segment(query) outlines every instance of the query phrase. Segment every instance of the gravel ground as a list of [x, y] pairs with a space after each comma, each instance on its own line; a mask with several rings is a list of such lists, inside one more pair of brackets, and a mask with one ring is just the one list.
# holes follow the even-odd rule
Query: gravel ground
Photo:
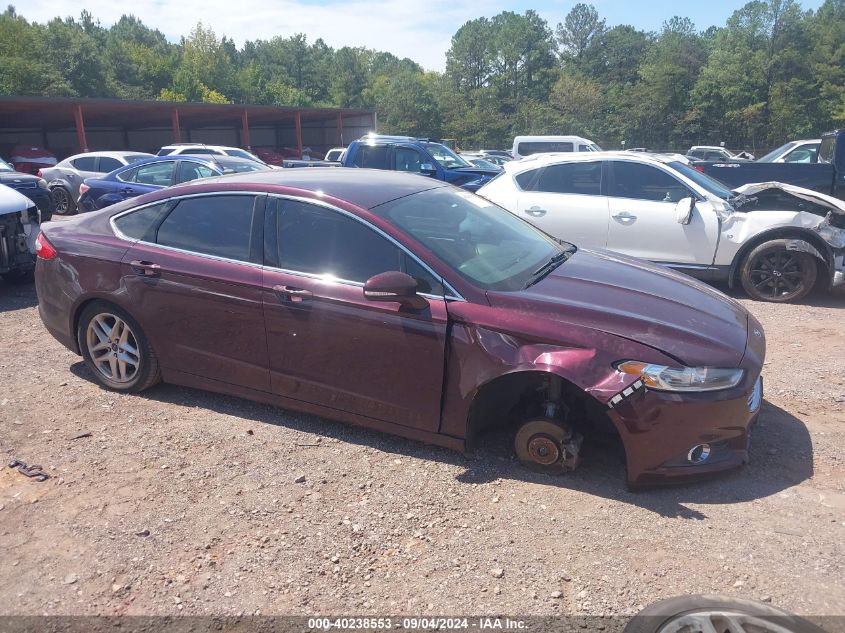
[[626, 492], [619, 456], [596, 449], [578, 472], [560, 479], [529, 473], [513, 462], [503, 442], [493, 439], [472, 457], [235, 398], [163, 385], [141, 395], [118, 395], [99, 388], [80, 361], [42, 329], [33, 286], [0, 286], [0, 457], [41, 464], [53, 477], [41, 484], [3, 466], [0, 473], [0, 614], [350, 614], [371, 615], [402, 614], [631, 614], [655, 600], [686, 593], [721, 593], [767, 601], [802, 615], [845, 614], [845, 327], [845, 296], [820, 295], [803, 305], [771, 305], [742, 300], [766, 327], [770, 353], [764, 372], [767, 398], [752, 444], [751, 464], [737, 473], [701, 484], [634, 493]]

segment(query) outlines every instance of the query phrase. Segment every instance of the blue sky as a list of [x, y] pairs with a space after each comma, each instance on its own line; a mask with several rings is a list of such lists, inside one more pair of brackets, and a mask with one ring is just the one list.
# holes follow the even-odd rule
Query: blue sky
[[[105, 25], [110, 25], [126, 12], [131, 12], [150, 26], [158, 28], [174, 41], [191, 30], [198, 20], [213, 28], [218, 36], [226, 34], [240, 44], [249, 39], [289, 36], [299, 32], [306, 33], [311, 41], [321, 36], [330, 46], [363, 46], [391, 52], [400, 57], [409, 57], [429, 70], [443, 70], [452, 34], [465, 22], [483, 15], [489, 17], [506, 10], [521, 12], [533, 7], [554, 28], [576, 4], [575, 0], [542, 0], [532, 3], [503, 0], [427, 0], [420, 2], [377, 0], [137, 0], [125, 4], [111, 0], [28, 0], [24, 3], [13, 1], [19, 14], [31, 20], [46, 21], [56, 16], [77, 16], [84, 7]], [[746, 3], [740, 0], [593, 0], [593, 4], [609, 25], [630, 24], [644, 30], [658, 30], [663, 22], [675, 15], [691, 18], [700, 31], [714, 25], [723, 26], [730, 14]], [[824, 0], [802, 0], [804, 9], [817, 9]]]

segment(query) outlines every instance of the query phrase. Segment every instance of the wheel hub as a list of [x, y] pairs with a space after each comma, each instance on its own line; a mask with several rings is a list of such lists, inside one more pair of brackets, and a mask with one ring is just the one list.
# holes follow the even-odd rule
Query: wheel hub
[[546, 435], [539, 434], [530, 438], [528, 445], [528, 451], [533, 460], [542, 465], [549, 465], [553, 464], [559, 460], [561, 455], [557, 442], [552, 438]]

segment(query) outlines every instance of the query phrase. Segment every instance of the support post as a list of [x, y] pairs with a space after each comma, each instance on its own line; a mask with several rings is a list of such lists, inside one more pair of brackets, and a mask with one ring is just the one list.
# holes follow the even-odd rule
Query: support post
[[78, 141], [80, 152], [87, 152], [89, 151], [84, 123], [83, 112], [81, 104], [77, 104], [74, 109], [74, 115]]
[[303, 148], [302, 138], [301, 115], [301, 111], [297, 110], [294, 117], [295, 119], [295, 131], [297, 147], [299, 154], [300, 159], [302, 158]]
[[343, 116], [341, 112], [338, 112], [337, 115], [336, 127], [338, 146], [344, 146], [343, 133]]
[[179, 115], [178, 108], [174, 107], [172, 111], [171, 116], [172, 127], [173, 133], [174, 143], [181, 143], [181, 133], [180, 120]]
[[242, 113], [242, 127], [241, 142], [246, 150], [251, 151], [251, 144], [250, 139], [249, 124], [248, 113], [245, 108]]

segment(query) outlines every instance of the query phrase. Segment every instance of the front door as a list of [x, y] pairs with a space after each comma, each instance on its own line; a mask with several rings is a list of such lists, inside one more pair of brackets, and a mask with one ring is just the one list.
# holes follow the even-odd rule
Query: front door
[[708, 266], [713, 263], [719, 239], [719, 219], [707, 203], [697, 202], [689, 224], [679, 224], [676, 219], [676, 207], [680, 199], [697, 197], [686, 185], [667, 172], [653, 165], [620, 160], [611, 162], [610, 215], [607, 249], [665, 264], [699, 265]]
[[264, 195], [218, 193], [180, 199], [169, 214], [165, 204], [152, 206], [115, 219], [117, 229], [139, 239], [127, 252], [122, 261], [123, 282], [134, 314], [149, 337], [163, 368], [269, 392], [269, 377], [262, 297], [262, 273], [261, 264]]
[[[357, 217], [337, 210], [297, 200], [278, 198], [268, 205], [268, 221], [265, 228], [268, 264], [264, 272], [264, 301], [272, 390], [283, 396], [375, 419], [434, 432], [438, 430], [446, 342], [447, 312], [441, 283], [400, 247]], [[364, 299], [362, 284], [373, 275], [391, 270], [401, 270], [417, 278], [430, 306], [423, 310], [411, 310], [396, 303], [374, 302]]]
[[541, 169], [532, 180], [526, 182], [518, 196], [518, 215], [554, 237], [588, 248], [605, 248], [608, 228], [608, 199], [602, 195], [602, 161], [574, 161], [548, 165]]

